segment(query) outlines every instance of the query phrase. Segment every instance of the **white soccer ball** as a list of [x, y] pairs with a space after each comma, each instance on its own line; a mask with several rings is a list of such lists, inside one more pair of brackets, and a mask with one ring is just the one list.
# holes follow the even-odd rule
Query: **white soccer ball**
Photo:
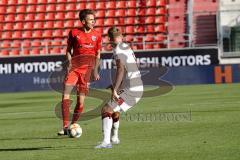
[[82, 129], [79, 124], [75, 123], [73, 125], [72, 123], [69, 127], [69, 136], [72, 138], [79, 138], [82, 134]]

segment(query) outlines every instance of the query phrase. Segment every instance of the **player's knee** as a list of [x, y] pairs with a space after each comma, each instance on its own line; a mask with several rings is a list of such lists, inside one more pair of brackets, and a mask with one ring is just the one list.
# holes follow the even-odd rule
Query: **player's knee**
[[63, 94], [63, 99], [70, 99], [70, 94]]
[[112, 108], [108, 106], [104, 106], [102, 109], [101, 114], [103, 119], [104, 118], [108, 117], [111, 118], [112, 116], [112, 112], [113, 114]]
[[102, 116], [101, 114], [102, 118], [103, 119], [107, 117], [111, 118], [112, 117], [112, 113], [110, 112], [102, 112]]
[[120, 117], [120, 113], [118, 112], [114, 112], [112, 115], [113, 122], [117, 122], [118, 121]]

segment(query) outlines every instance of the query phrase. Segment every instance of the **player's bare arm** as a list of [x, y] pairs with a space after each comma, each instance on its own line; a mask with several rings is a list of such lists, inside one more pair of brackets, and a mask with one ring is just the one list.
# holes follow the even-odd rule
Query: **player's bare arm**
[[117, 92], [122, 82], [124, 75], [125, 69], [123, 64], [120, 59], [117, 59], [116, 62], [117, 69], [116, 71], [115, 82], [113, 86], [112, 94], [112, 98], [113, 100], [118, 99], [118, 95]]
[[98, 71], [98, 70], [100, 63], [100, 50], [98, 50], [95, 63], [94, 71], [93, 75], [94, 73], [93, 77], [94, 75], [94, 80], [99, 80], [100, 78]]
[[70, 44], [68, 44], [66, 51], [66, 57], [68, 65], [67, 69], [69, 73], [70, 68], [71, 70], [72, 65], [71, 61], [72, 57], [71, 54], [72, 56], [71, 50], [72, 52], [72, 45]]

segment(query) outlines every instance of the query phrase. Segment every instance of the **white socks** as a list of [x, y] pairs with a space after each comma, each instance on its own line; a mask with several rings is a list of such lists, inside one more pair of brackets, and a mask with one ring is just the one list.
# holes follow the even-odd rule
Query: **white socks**
[[118, 121], [113, 123], [112, 133], [112, 137], [117, 138], [118, 138], [118, 134], [119, 124], [119, 119]]
[[103, 124], [103, 132], [104, 138], [103, 142], [107, 144], [110, 144], [111, 131], [113, 123], [113, 121], [111, 117], [109, 118], [110, 117], [106, 117], [102, 120]]

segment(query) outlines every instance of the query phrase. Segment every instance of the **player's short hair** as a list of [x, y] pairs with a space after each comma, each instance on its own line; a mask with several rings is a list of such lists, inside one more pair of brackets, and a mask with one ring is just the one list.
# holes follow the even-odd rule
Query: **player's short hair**
[[83, 9], [85, 10], [81, 10], [79, 13], [79, 17], [80, 21], [82, 21], [86, 19], [87, 15], [91, 14], [94, 15], [95, 15], [94, 11], [89, 9]]
[[108, 35], [110, 39], [114, 39], [114, 38], [122, 35], [122, 33], [119, 28], [118, 28], [114, 26], [110, 28], [109, 27], [108, 34]]

